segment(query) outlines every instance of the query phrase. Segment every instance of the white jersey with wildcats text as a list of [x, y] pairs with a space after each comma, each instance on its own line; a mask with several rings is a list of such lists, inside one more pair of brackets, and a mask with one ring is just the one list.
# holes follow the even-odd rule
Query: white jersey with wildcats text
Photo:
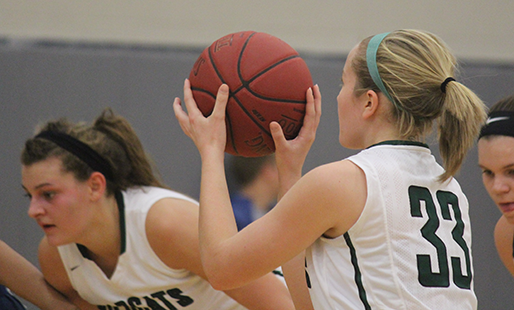
[[151, 187], [144, 187], [130, 189], [117, 195], [118, 205], [125, 205], [120, 210], [120, 227], [124, 240], [116, 269], [109, 279], [98, 266], [84, 255], [83, 247], [74, 243], [58, 247], [60, 255], [72, 284], [82, 298], [92, 304], [97, 305], [100, 310], [151, 309], [165, 310], [172, 309], [203, 310], [209, 309], [224, 310], [241, 310], [246, 309], [224, 293], [213, 289], [208, 282], [187, 270], [177, 270], [169, 268], [159, 259], [150, 246], [145, 231], [145, 222], [147, 214], [152, 205], [164, 198], [172, 198], [189, 200], [197, 204], [197, 202], [181, 194], [166, 189]]
[[418, 142], [388, 141], [370, 147], [347, 159], [360, 167], [365, 174], [367, 185], [367, 199], [361, 215], [348, 232], [334, 239], [320, 238], [306, 251], [307, 280], [315, 309], [326, 310], [392, 309], [396, 310], [427, 309], [477, 309], [477, 301], [474, 292], [471, 247], [471, 230], [467, 199], [454, 177], [442, 183], [437, 180], [444, 170], [436, 161], [427, 145]]

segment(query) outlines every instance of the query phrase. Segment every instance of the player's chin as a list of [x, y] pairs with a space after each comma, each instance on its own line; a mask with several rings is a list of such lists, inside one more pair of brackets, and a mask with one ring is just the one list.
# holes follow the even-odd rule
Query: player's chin
[[508, 213], [503, 213], [504, 218], [506, 219], [509, 224], [514, 225], [514, 212], [510, 212]]
[[72, 241], [60, 231], [57, 227], [58, 226], [52, 226], [48, 225], [50, 226], [44, 228], [44, 232], [48, 243], [53, 246], [59, 246], [71, 243]]

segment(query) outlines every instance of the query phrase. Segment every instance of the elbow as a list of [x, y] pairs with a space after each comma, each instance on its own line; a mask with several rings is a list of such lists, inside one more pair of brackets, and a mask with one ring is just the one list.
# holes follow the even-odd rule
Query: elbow
[[209, 282], [214, 289], [220, 291], [225, 291], [234, 288], [227, 285], [226, 281], [223, 281], [223, 279], [209, 278]]
[[210, 271], [212, 272], [206, 272], [206, 274], [208, 281], [212, 287], [216, 290], [223, 291], [230, 290], [238, 287], [238, 286], [233, 280], [230, 276], [229, 273], [222, 272], [221, 273], [219, 269], [215, 270]]
[[225, 266], [217, 264], [213, 264], [207, 265], [204, 264], [204, 271], [206, 275], [208, 281], [213, 288], [220, 291], [225, 291], [237, 288], [245, 285], [241, 278], [237, 276], [238, 273], [232, 268], [229, 266]]
[[220, 248], [214, 251], [213, 248], [201, 250], [201, 260], [204, 273], [208, 281], [213, 288], [217, 290], [224, 291], [231, 290], [243, 286], [256, 279], [251, 271], [248, 264], [239, 259], [234, 259], [239, 256], [228, 248]]

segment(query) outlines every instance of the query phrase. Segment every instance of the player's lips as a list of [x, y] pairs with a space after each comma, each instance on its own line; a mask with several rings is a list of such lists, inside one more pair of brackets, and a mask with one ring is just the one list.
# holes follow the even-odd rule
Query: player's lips
[[499, 208], [501, 209], [502, 213], [509, 213], [514, 211], [514, 202], [508, 202], [504, 203], [498, 203]]
[[56, 226], [52, 224], [50, 224], [38, 222], [39, 225], [45, 232], [49, 230], [54, 227]]

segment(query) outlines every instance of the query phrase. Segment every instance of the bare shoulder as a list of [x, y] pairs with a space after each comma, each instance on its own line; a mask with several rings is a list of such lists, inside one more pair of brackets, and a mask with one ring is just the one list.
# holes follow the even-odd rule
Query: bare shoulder
[[39, 253], [38, 253], [41, 270], [46, 280], [56, 289], [72, 300], [76, 296], [76, 292], [73, 287], [69, 279], [56, 246], [49, 245], [45, 236], [41, 241], [39, 247]]
[[199, 258], [198, 235], [198, 222], [199, 208], [197, 204], [188, 200], [172, 198], [165, 198], [156, 202], [151, 208], [147, 215], [145, 227], [148, 240], [150, 245], [159, 258], [168, 266], [175, 269], [187, 269], [198, 274], [204, 271], [200, 269], [201, 263]]
[[346, 160], [342, 160], [317, 167], [310, 171], [295, 184], [295, 186], [290, 190], [291, 194], [296, 196], [298, 200], [297, 204], [304, 202], [308, 202], [312, 205], [317, 205], [317, 210], [323, 213], [322, 216], [331, 219], [332, 223], [324, 233], [325, 236], [332, 237], [336, 237], [346, 232], [358, 219], [364, 207], [367, 195], [365, 174], [360, 168], [350, 161]]
[[146, 227], [147, 233], [152, 232], [156, 234], [167, 234], [171, 232], [180, 232], [184, 225], [191, 221], [197, 221], [199, 209], [198, 204], [192, 202], [184, 199], [174, 198], [163, 198], [154, 203], [147, 214], [146, 223]]
[[498, 221], [495, 227], [494, 235], [496, 248], [501, 260], [510, 273], [514, 276], [514, 266], [513, 249], [514, 229], [514, 225], [509, 223], [503, 215]]
[[347, 160], [342, 160], [317, 167], [306, 174], [302, 179], [319, 192], [338, 201], [345, 202], [355, 202], [355, 199], [359, 200], [363, 194], [366, 195], [366, 180], [364, 172], [356, 165], [352, 162]]
[[316, 182], [321, 181], [325, 181], [328, 183], [333, 182], [337, 182], [341, 180], [345, 180], [349, 177], [356, 177], [365, 181], [365, 176], [363, 171], [356, 165], [352, 162], [348, 160], [342, 160], [322, 165], [315, 168], [306, 174], [305, 177], [316, 178]]
[[[65, 272], [65, 270], [58, 251], [56, 247], [49, 244], [46, 237], [43, 237], [39, 245], [38, 251], [39, 261], [42, 269], [46, 269], [47, 273], [51, 272], [52, 274], [56, 272]], [[62, 269], [58, 267], [62, 267]]]

